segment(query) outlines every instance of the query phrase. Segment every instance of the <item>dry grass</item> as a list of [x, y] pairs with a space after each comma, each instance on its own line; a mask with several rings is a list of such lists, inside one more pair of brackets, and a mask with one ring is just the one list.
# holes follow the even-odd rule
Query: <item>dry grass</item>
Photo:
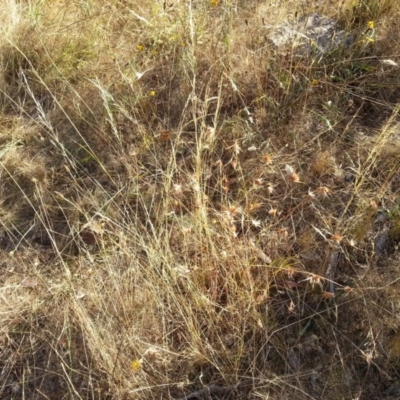
[[[313, 7], [296, 2], [230, 1], [25, 1], [7, 0], [2, 3], [0, 51], [0, 193], [0, 331], [1, 399], [186, 399], [192, 398], [257, 399], [337, 399], [398, 398], [400, 391], [400, 359], [398, 249], [400, 238], [400, 204], [399, 67], [399, 8], [395, 0], [332, 1]], [[299, 58], [291, 48], [276, 52], [266, 37], [266, 26], [313, 10], [334, 18], [355, 37], [354, 46], [315, 58]], [[373, 42], [363, 33], [371, 20], [376, 28]]]

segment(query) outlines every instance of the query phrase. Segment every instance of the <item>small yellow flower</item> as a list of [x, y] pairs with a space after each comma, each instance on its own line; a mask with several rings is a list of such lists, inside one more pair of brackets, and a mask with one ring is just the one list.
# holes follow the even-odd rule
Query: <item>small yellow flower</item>
[[136, 46], [138, 47], [136, 47], [138, 51], [143, 51], [144, 50], [144, 46], [140, 44], [138, 45]]
[[131, 369], [135, 372], [139, 371], [141, 369], [141, 365], [142, 365], [141, 361], [137, 359], [136, 359], [132, 361], [131, 365]]
[[317, 86], [319, 83], [320, 82], [316, 79], [312, 79], [311, 83], [313, 86]]
[[374, 21], [369, 21], [368, 24], [368, 28], [370, 29], [374, 29]]
[[156, 95], [156, 92], [152, 90], [153, 91], [150, 91], [149, 95], [153, 97]]
[[214, 6], [218, 6], [219, 2], [219, 0], [210, 0], [210, 3]]

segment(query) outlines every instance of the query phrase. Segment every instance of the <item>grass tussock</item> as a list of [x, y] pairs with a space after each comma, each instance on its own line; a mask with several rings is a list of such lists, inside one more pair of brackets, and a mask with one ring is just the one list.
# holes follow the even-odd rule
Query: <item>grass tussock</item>
[[[394, 0], [334, 1], [316, 6], [283, 1], [278, 4], [262, 1], [20, 1], [6, 0], [0, 12], [0, 192], [0, 331], [1, 399], [186, 399], [199, 398], [242, 399], [325, 398], [397, 398], [400, 392], [398, 247], [400, 240], [399, 38], [399, 7]], [[352, 38], [351, 45], [302, 57], [295, 46], [274, 47], [267, 34], [271, 26], [314, 12], [333, 18]]]

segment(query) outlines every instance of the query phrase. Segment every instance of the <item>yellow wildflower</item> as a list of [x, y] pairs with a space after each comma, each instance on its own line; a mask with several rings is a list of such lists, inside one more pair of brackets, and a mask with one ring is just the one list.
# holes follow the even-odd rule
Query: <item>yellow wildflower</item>
[[149, 95], [153, 97], [157, 94], [156, 93], [153, 89], [152, 91], [150, 91]]
[[140, 44], [138, 45], [137, 46], [137, 50], [139, 51], [143, 51], [144, 50], [144, 46]]
[[367, 25], [368, 27], [364, 33], [365, 38], [365, 42], [368, 44], [369, 43], [374, 43], [375, 41], [374, 35], [375, 37], [374, 21], [368, 21]]
[[219, 0], [210, 0], [210, 3], [214, 6], [218, 6], [219, 2]]
[[317, 86], [319, 83], [320, 82], [316, 79], [312, 79], [311, 83], [313, 86]]
[[136, 359], [132, 361], [131, 365], [131, 369], [135, 372], [139, 371], [141, 368], [141, 364], [142, 366], [141, 360]]

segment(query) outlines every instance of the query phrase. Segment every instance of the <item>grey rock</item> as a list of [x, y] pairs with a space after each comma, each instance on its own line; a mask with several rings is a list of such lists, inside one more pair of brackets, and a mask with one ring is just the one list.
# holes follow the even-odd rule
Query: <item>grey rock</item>
[[274, 26], [272, 25], [267, 25], [264, 27], [268, 30], [267, 37], [278, 50], [282, 49], [293, 48], [296, 55], [303, 56], [310, 56], [314, 55], [319, 56], [325, 53], [341, 47], [345, 48], [350, 47], [353, 42], [352, 36], [338, 26], [336, 21], [328, 17], [315, 13], [302, 16], [294, 21], [287, 21], [282, 24]]
[[385, 232], [380, 233], [375, 239], [374, 243], [375, 253], [375, 258], [378, 259], [378, 258], [387, 254], [389, 237], [387, 232], [383, 231]]

